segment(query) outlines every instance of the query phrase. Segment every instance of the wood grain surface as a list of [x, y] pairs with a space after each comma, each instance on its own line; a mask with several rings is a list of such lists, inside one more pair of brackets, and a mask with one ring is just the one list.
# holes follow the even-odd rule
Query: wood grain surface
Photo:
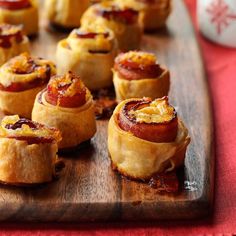
[[[149, 220], [172, 219], [188, 219], [206, 216], [210, 213], [212, 205], [214, 178], [213, 125], [208, 88], [201, 57], [189, 16], [182, 0], [174, 0], [174, 9], [166, 28], [155, 34], [145, 35], [142, 41], [142, 49], [153, 52], [158, 56], [159, 62], [167, 65], [171, 72], [171, 88], [170, 95], [171, 103], [177, 107], [178, 114], [184, 121], [188, 128], [192, 140], [186, 155], [185, 166], [181, 171], [183, 176], [182, 189], [179, 194], [160, 194], [154, 189], [145, 184], [127, 180], [123, 178], [117, 173], [112, 171], [107, 149], [107, 121], [97, 121], [98, 129], [96, 136], [91, 140], [91, 144], [71, 155], [63, 158], [66, 164], [66, 168], [61, 178], [51, 183], [30, 188], [0, 186], [0, 221], [20, 221], [61, 222], [107, 220]], [[42, 15], [41, 30], [39, 36], [32, 41], [32, 54], [54, 60], [57, 40], [66, 37], [66, 34], [49, 31]]]

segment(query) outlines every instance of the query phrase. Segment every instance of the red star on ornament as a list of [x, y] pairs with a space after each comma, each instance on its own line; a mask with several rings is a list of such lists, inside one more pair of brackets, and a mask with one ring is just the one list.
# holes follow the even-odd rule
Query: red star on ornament
[[236, 15], [232, 13], [231, 9], [229, 7], [224, 1], [225, 0], [213, 0], [213, 1], [210, 5], [206, 10], [210, 15], [211, 17], [211, 23], [215, 24], [216, 26], [217, 33], [220, 35], [223, 31], [225, 29], [229, 26], [232, 21], [232, 20], [236, 20]]

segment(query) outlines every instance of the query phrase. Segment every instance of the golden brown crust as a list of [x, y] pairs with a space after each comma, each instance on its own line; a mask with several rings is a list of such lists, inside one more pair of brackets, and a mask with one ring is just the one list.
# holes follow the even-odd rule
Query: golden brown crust
[[0, 109], [9, 114], [17, 114], [23, 117], [30, 118], [33, 106], [34, 100], [38, 92], [42, 90], [46, 85], [48, 81], [50, 76], [56, 73], [55, 65], [51, 62], [46, 60], [34, 58], [31, 57], [27, 54], [22, 54], [18, 56], [11, 59], [0, 68]]
[[150, 31], [152, 31], [158, 29], [162, 27], [166, 24], [167, 19], [169, 16], [172, 10], [172, 1], [170, 0], [163, 0], [162, 2], [162, 6], [157, 3], [150, 6], [143, 10], [140, 15], [140, 22], [142, 22], [145, 30]]
[[2, 138], [6, 138], [20, 140], [25, 140], [29, 144], [48, 143], [57, 142], [61, 141], [61, 135], [59, 130], [55, 128], [51, 127], [48, 127], [44, 125], [30, 120], [25, 118], [21, 118], [17, 115], [13, 115], [11, 116], [6, 116], [2, 119], [0, 129], [0, 137]]
[[88, 8], [90, 4], [89, 0], [60, 0], [60, 2], [57, 1], [59, 0], [46, 0], [45, 3], [45, 10], [49, 21], [54, 24], [59, 25], [65, 28], [72, 28], [80, 26], [80, 19], [84, 11]]
[[131, 80], [137, 80], [147, 78], [156, 78], [160, 76], [164, 71], [159, 64], [155, 55], [154, 54], [142, 51], [136, 51], [138, 50], [134, 51], [130, 51], [125, 53], [121, 53], [115, 58], [114, 69], [114, 70], [118, 72], [120, 77], [124, 79]]
[[32, 113], [32, 120], [57, 128], [61, 131], [62, 135], [62, 140], [59, 144], [59, 148], [67, 148], [76, 146], [83, 142], [88, 140], [93, 137], [96, 132], [96, 125], [94, 111], [94, 105], [91, 97], [87, 100], [86, 104], [81, 107], [75, 108], [63, 108], [58, 106], [54, 106], [46, 102], [45, 97], [45, 92], [43, 92], [38, 94], [35, 100], [34, 107]]
[[84, 26], [88, 26], [95, 23], [96, 25], [100, 25], [104, 27], [106, 27], [113, 31], [118, 41], [118, 46], [121, 51], [126, 51], [130, 50], [137, 49], [140, 47], [140, 43], [143, 31], [143, 30], [142, 26], [138, 23], [138, 19], [133, 22], [128, 24], [121, 21], [117, 21], [112, 18], [113, 17], [109, 18], [104, 17], [100, 14], [97, 13], [107, 11], [108, 13], [113, 10], [110, 10], [115, 8], [119, 12], [119, 11], [128, 10], [133, 10], [131, 9], [123, 8], [125, 9], [119, 8], [119, 7], [115, 2], [111, 2], [107, 1], [107, 2], [95, 4], [89, 7], [84, 14], [81, 19], [81, 24]]
[[[82, 79], [86, 86], [91, 90], [95, 90], [111, 86], [112, 84], [112, 74], [111, 69], [113, 65], [115, 56], [117, 55], [117, 43], [112, 32], [110, 30], [107, 38], [100, 36], [93, 38], [79, 38], [75, 36], [73, 32], [68, 38], [63, 40], [58, 43], [56, 55], [57, 60], [58, 74], [66, 74], [69, 70], [81, 76]], [[97, 32], [95, 28], [92, 32]]]
[[122, 7], [126, 6], [129, 7], [133, 8], [139, 11], [139, 23], [144, 26], [144, 30], [148, 31], [152, 31], [160, 28], [164, 26], [168, 17], [170, 14], [172, 10], [172, 0], [160, 0], [148, 2], [136, 0], [115, 0], [118, 5]]
[[179, 118], [178, 123], [178, 131], [177, 136], [174, 142], [164, 143], [159, 143], [151, 142], [135, 137], [132, 133], [124, 131], [120, 128], [118, 124], [117, 115], [121, 109], [127, 101], [131, 101], [133, 99], [129, 99], [120, 103], [115, 110], [109, 122], [108, 129], [108, 148], [113, 165], [118, 171], [127, 176], [131, 177], [135, 179], [149, 179], [153, 174], [167, 171], [171, 171], [176, 168], [183, 164], [185, 155], [186, 149], [190, 141], [190, 137], [188, 136], [188, 132], [183, 123]]
[[36, 0], [30, 0], [31, 4], [31, 6], [29, 7], [17, 10], [10, 10], [2, 8], [0, 8], [0, 23], [7, 23], [11, 24], [18, 25], [22, 24], [24, 27], [24, 32], [28, 35], [33, 35], [37, 34], [38, 30], [38, 1]]
[[0, 109], [6, 114], [17, 114], [23, 117], [27, 118], [31, 118], [31, 114], [34, 102], [34, 100], [39, 91], [40, 91], [46, 86], [41, 86], [35, 88], [19, 92], [13, 92], [1, 91], [0, 89]]
[[56, 154], [58, 149], [57, 142], [61, 141], [61, 136], [59, 130], [47, 127], [43, 125], [20, 117], [16, 115], [14, 116], [5, 116], [1, 122], [0, 129], [0, 181], [9, 184], [15, 185], [34, 184], [48, 182], [52, 180], [52, 178], [55, 174], [55, 165], [57, 158]]
[[54, 174], [55, 168], [57, 146], [56, 142], [44, 144], [36, 144], [28, 145], [27, 141], [22, 141], [13, 139], [5, 138], [0, 138], [0, 181], [3, 182], [15, 185], [22, 184], [27, 184], [42, 183], [51, 181]]
[[163, 70], [163, 72], [160, 77], [156, 78], [147, 78], [136, 80], [126, 80], [122, 78], [119, 74], [119, 73], [114, 70], [113, 71], [113, 81], [115, 89], [117, 102], [120, 102], [126, 99], [132, 98], [136, 98], [149, 97], [153, 99], [158, 98], [165, 96], [167, 96], [169, 91], [170, 85], [170, 76], [169, 72], [166, 68], [162, 66]]
[[15, 56], [16, 56], [21, 53], [25, 52], [29, 52], [29, 41], [27, 37], [23, 34], [21, 26], [18, 26], [6, 24], [0, 24], [0, 37], [1, 41], [0, 46], [0, 65], [4, 64], [6, 61]]

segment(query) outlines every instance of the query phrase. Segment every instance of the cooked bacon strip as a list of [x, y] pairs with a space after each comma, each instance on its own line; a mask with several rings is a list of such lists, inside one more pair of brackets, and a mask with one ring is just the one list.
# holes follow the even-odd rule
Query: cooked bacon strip
[[12, 124], [7, 124], [6, 123], [5, 128], [15, 130], [21, 128], [24, 124], [29, 126], [32, 129], [37, 129], [37, 124], [33, 122], [30, 120], [23, 118], [19, 119], [16, 123]]
[[[120, 22], [126, 24], [132, 24], [136, 22], [138, 18], [138, 11], [134, 10], [130, 8], [125, 9], [121, 9], [117, 6], [113, 4], [109, 4], [104, 3], [104, 5], [101, 4], [101, 7], [99, 8], [97, 10], [97, 15], [99, 15], [107, 19], [108, 20], [112, 20]], [[105, 7], [103, 9], [102, 6], [103, 6]]]
[[44, 85], [49, 79], [49, 78], [45, 81], [40, 78], [38, 78], [34, 80], [29, 82], [23, 83], [25, 82], [21, 83], [11, 83], [11, 85], [6, 87], [4, 86], [0, 83], [0, 90], [10, 92], [19, 92], [23, 91], [37, 87]]
[[160, 76], [163, 72], [164, 71], [156, 61], [156, 59], [154, 55], [149, 53], [134, 51], [129, 51], [131, 52], [120, 54], [115, 60], [114, 68], [119, 74], [123, 79], [130, 80], [138, 80], [148, 78], [156, 78]]
[[76, 29], [78, 30], [75, 30], [76, 35], [78, 38], [93, 39], [97, 37], [95, 36], [101, 35], [105, 37], [103, 38], [107, 38], [109, 37], [109, 33], [107, 32], [103, 32], [105, 33], [99, 32], [100, 33], [96, 32], [86, 32], [80, 30], [80, 29]]
[[5, 48], [10, 48], [12, 46], [11, 39], [13, 39], [18, 43], [22, 42], [23, 38], [22, 30], [22, 26], [13, 25], [7, 24], [1, 24], [0, 27], [0, 47]]
[[22, 81], [18, 82], [13, 82], [9, 84], [11, 85], [5, 86], [0, 83], [0, 90], [4, 91], [13, 92], [18, 92], [37, 87], [41, 86], [45, 84], [49, 81], [50, 77], [56, 73], [53, 71], [49, 62], [41, 63], [43, 59], [39, 58], [34, 58], [29, 55], [30, 54], [24, 53], [20, 55], [9, 60], [9, 62], [4, 65], [7, 69], [10, 72], [14, 74], [21, 75], [28, 75], [36, 72], [35, 78], [34, 78], [30, 81], [24, 81], [22, 76]]
[[174, 141], [177, 135], [178, 123], [177, 114], [172, 106], [169, 105], [167, 96], [163, 98], [154, 100], [154, 101], [148, 98], [134, 100], [127, 102], [120, 112], [118, 116], [118, 120], [120, 128], [126, 131], [130, 132], [137, 137], [148, 141], [155, 142], [170, 142]]
[[69, 72], [64, 76], [54, 76], [50, 81], [47, 87], [46, 96], [46, 101], [53, 105], [58, 105], [58, 106], [71, 108], [75, 107], [79, 107], [86, 103], [86, 88], [82, 81], [81, 82], [80, 78], [70, 72]]
[[10, 10], [18, 10], [30, 7], [31, 5], [30, 1], [28, 0], [0, 0], [0, 8], [2, 8]]
[[24, 118], [20, 118], [17, 116], [9, 116], [4, 118], [1, 124], [0, 135], [0, 137], [4, 137], [18, 140], [22, 140], [27, 141], [28, 144], [50, 143], [52, 143], [55, 139], [55, 141], [59, 141], [61, 139], [60, 132], [60, 131], [54, 128], [50, 128], [38, 123]]
[[[105, 39], [109, 40], [108, 38], [110, 35], [111, 34], [107, 31], [99, 31], [93, 30], [91, 31], [83, 29], [79, 28], [81, 29], [77, 29], [73, 30], [70, 37], [76, 37], [80, 39], [93, 39], [95, 44], [95, 40], [97, 40], [97, 37], [103, 37]], [[104, 54], [109, 53], [110, 50], [102, 49], [96, 48], [98, 49], [88, 49], [89, 53], [94, 54]], [[101, 41], [100, 42], [101, 44]]]

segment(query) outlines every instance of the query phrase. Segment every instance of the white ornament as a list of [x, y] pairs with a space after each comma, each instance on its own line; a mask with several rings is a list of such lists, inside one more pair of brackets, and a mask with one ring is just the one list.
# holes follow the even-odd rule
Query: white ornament
[[204, 36], [215, 42], [228, 46], [232, 47], [236, 47], [236, 0], [198, 0], [198, 20], [200, 29]]

